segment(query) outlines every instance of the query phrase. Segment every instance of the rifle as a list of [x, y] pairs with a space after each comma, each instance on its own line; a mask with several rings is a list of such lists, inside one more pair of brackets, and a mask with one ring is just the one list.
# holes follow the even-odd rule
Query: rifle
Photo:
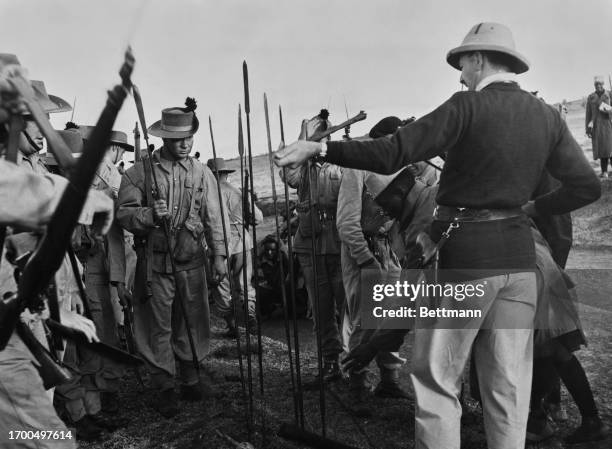
[[[185, 324], [190, 348], [192, 355], [192, 360], [196, 373], [200, 378], [200, 366], [193, 336], [191, 330], [190, 320], [187, 314], [187, 307], [181, 290], [177, 280], [177, 271], [174, 256], [174, 251], [168, 217], [163, 217], [161, 221], [165, 239], [167, 244], [168, 252], [175, 288], [175, 294], [179, 304], [179, 308]], [[160, 190], [156, 174], [153, 165], [153, 146], [149, 144], [142, 100], [139, 91], [135, 85], [132, 85], [134, 97], [145, 140], [147, 144], [148, 157], [143, 162], [144, 166], [150, 170], [151, 177], [153, 181], [153, 189], [151, 193], [154, 200], [160, 200]], [[151, 246], [147, 241], [147, 247]], [[145, 168], [145, 177], [147, 176]]]
[[367, 115], [364, 111], [360, 111], [357, 115], [353, 117], [348, 119], [344, 122], [340, 124], [329, 128], [323, 131], [316, 132], [311, 136], [307, 136], [307, 140], [314, 141], [319, 141], [324, 138], [352, 124], [366, 119]]
[[[80, 215], [98, 166], [105, 155], [114, 122], [131, 85], [130, 76], [133, 69], [134, 59], [131, 51], [128, 47], [120, 73], [122, 80], [122, 84], [109, 91], [106, 105], [90, 138], [86, 143], [83, 155], [77, 162], [76, 169], [71, 171], [68, 184], [47, 227], [47, 231], [35, 252], [26, 265], [20, 277], [18, 285], [18, 293], [2, 301], [0, 310], [0, 350], [5, 347], [19, 320], [19, 316], [26, 307], [32, 310], [39, 310], [42, 304], [41, 295], [55, 273], [59, 268], [71, 239], [72, 231]], [[37, 103], [32, 102], [27, 105], [36, 119], [36, 107], [42, 113]], [[53, 130], [47, 121], [46, 123], [56, 140], [62, 140]]]

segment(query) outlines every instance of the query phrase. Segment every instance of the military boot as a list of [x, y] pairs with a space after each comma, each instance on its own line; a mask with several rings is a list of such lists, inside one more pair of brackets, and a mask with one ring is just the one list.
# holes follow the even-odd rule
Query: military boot
[[358, 372], [357, 371], [353, 371], [349, 373], [349, 392], [353, 400], [357, 402], [363, 402], [372, 392], [372, 386], [368, 378], [369, 370], [363, 370]]
[[324, 382], [331, 382], [336, 381], [342, 378], [342, 373], [340, 369], [338, 358], [325, 358], [323, 361], [322, 373]]
[[100, 437], [104, 429], [96, 424], [89, 415], [86, 415], [73, 423], [75, 430], [76, 435], [76, 439], [82, 441], [94, 441]]
[[409, 393], [403, 390], [399, 382], [399, 369], [391, 369], [383, 367], [380, 367], [380, 371], [381, 379], [375, 390], [375, 395], [379, 397], [387, 398], [410, 399], [413, 397]]
[[591, 417], [582, 417], [582, 423], [576, 430], [564, 439], [565, 443], [573, 444], [591, 442], [600, 441], [607, 438], [609, 434], [609, 428], [602, 421], [599, 416], [595, 416]]

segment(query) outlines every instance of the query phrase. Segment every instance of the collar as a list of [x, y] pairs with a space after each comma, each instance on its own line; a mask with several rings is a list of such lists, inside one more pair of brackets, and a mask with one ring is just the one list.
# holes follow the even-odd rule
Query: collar
[[189, 171], [188, 161], [189, 157], [185, 158], [186, 159], [181, 159], [175, 162], [161, 158], [161, 147], [153, 152], [153, 156], [158, 166], [165, 171], [169, 173], [173, 164], [176, 163], [184, 169], [184, 170]]
[[487, 86], [493, 83], [499, 82], [508, 83], [518, 83], [516, 74], [509, 72], [500, 72], [488, 76], [481, 80], [474, 90], [478, 92]]

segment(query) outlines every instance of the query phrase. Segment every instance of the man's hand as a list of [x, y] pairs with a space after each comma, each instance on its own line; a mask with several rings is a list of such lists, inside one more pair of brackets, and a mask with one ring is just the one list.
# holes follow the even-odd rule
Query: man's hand
[[299, 140], [277, 151], [274, 156], [275, 164], [280, 167], [287, 166], [291, 168], [295, 168], [304, 164], [307, 160], [320, 154], [322, 148], [320, 143], [311, 141]]
[[535, 207], [535, 202], [533, 201], [529, 201], [529, 202], [522, 206], [522, 210], [527, 216], [532, 217], [537, 217], [538, 213]]
[[72, 311], [68, 311], [60, 307], [60, 319], [62, 324], [68, 327], [81, 332], [85, 335], [89, 342], [98, 342], [100, 341], [97, 335], [95, 325], [92, 321]]
[[224, 256], [214, 256], [213, 263], [212, 271], [213, 281], [218, 283], [227, 275], [227, 271], [226, 267], [225, 258]]
[[92, 225], [94, 222], [99, 225], [99, 230], [94, 230], [94, 234], [97, 231], [102, 234], [107, 234], [112, 224], [114, 213], [114, 201], [102, 192], [94, 190], [89, 190], [87, 199], [85, 203], [79, 219], [79, 224]]
[[164, 199], [160, 199], [153, 202], [153, 210], [154, 214], [157, 219], [160, 219], [169, 215], [169, 211], [166, 203]]
[[124, 309], [130, 307], [133, 297], [127, 289], [124, 283], [120, 282], [113, 282], [112, 284], [117, 288], [117, 294], [120, 304]]
[[343, 369], [346, 371], [359, 371], [367, 367], [374, 358], [378, 352], [376, 348], [367, 343], [362, 343], [349, 352], [347, 356], [342, 361]]
[[592, 139], [593, 135], [593, 121], [591, 121], [587, 124], [586, 131], [586, 135], [590, 138]]

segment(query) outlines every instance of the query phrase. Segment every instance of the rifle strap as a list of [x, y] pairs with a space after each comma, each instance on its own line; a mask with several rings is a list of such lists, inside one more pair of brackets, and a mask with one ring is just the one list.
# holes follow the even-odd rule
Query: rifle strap
[[[144, 153], [141, 160], [143, 165], [144, 174], [145, 196], [145, 205], [152, 208], [154, 200], [153, 197], [152, 174], [153, 166], [152, 160], [149, 159], [153, 153], [147, 151], [145, 155]], [[144, 298], [149, 298], [152, 294], [151, 287], [153, 250], [151, 238], [146, 238], [145, 249], [145, 260], [141, 262], [146, 264], [145, 294]]]

